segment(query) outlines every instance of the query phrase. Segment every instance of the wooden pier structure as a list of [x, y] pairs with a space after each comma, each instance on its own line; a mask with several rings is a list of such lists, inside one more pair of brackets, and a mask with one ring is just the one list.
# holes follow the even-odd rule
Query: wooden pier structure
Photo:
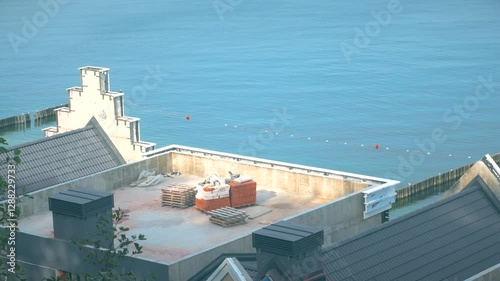
[[[430, 196], [439, 194], [446, 191], [462, 177], [475, 163], [471, 163], [434, 176], [414, 184], [398, 189], [396, 198], [395, 207], [407, 204], [408, 203], [426, 198]], [[491, 156], [496, 163], [500, 165], [500, 153]]]
[[17, 130], [21, 130], [25, 128], [31, 127], [32, 122], [34, 126], [38, 126], [44, 123], [56, 120], [56, 115], [57, 113], [53, 110], [63, 107], [67, 107], [69, 104], [62, 104], [60, 105], [44, 109], [37, 111], [33, 114], [29, 113], [24, 113], [20, 115], [8, 117], [9, 118], [0, 119], [0, 130], [9, 128], [13, 128]]

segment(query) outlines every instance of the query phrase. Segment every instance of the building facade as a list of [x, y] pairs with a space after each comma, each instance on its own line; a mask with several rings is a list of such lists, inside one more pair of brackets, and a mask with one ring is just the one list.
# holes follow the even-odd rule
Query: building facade
[[95, 118], [126, 162], [136, 161], [142, 159], [142, 154], [155, 149], [155, 143], [141, 141], [140, 134], [140, 118], [126, 116], [124, 110], [124, 93], [111, 91], [110, 84], [109, 69], [101, 67], [87, 66], [80, 68], [81, 86], [68, 88], [67, 90], [69, 101], [69, 106], [57, 109], [57, 126], [47, 128], [43, 130], [46, 137], [65, 132], [85, 127], [91, 118]]

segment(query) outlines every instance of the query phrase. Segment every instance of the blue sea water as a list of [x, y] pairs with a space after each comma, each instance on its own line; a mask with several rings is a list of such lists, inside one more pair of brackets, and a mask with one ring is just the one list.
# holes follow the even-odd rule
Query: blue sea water
[[[195, 0], [191, 1], [159, 0], [132, 1], [8, 0], [0, 2], [0, 118], [38, 110], [67, 102], [65, 89], [80, 84], [78, 67], [89, 65], [110, 67], [111, 89], [125, 91], [126, 115], [141, 117], [141, 139], [165, 146], [173, 143], [375, 176], [399, 179], [404, 185], [474, 161], [486, 154], [499, 152], [500, 52], [500, 2], [491, 0], [396, 1], [392, 0], [350, 1], [331, 1]], [[42, 137], [41, 127], [25, 131], [0, 133], [13, 145]], [[147, 86], [144, 81], [151, 71], [161, 74]], [[493, 81], [485, 88], [480, 79]]]

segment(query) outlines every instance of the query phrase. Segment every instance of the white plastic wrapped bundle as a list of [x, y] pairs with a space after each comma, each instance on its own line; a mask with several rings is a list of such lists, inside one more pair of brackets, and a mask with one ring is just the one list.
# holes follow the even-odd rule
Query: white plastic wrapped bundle
[[197, 190], [196, 198], [205, 200], [216, 199], [225, 197], [229, 197], [229, 192], [230, 186], [226, 184], [222, 185], [218, 185], [214, 186], [210, 185], [198, 185], [196, 186]]

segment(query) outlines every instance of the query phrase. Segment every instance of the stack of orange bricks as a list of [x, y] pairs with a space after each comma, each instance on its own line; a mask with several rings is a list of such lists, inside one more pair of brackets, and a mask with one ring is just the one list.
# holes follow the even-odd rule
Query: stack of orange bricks
[[231, 207], [239, 207], [256, 204], [256, 182], [250, 180], [242, 183], [235, 181], [229, 182], [230, 188], [230, 195]]
[[203, 211], [209, 211], [221, 208], [230, 206], [230, 198], [228, 197], [220, 197], [222, 198], [206, 200], [197, 198], [196, 199], [196, 208]]

